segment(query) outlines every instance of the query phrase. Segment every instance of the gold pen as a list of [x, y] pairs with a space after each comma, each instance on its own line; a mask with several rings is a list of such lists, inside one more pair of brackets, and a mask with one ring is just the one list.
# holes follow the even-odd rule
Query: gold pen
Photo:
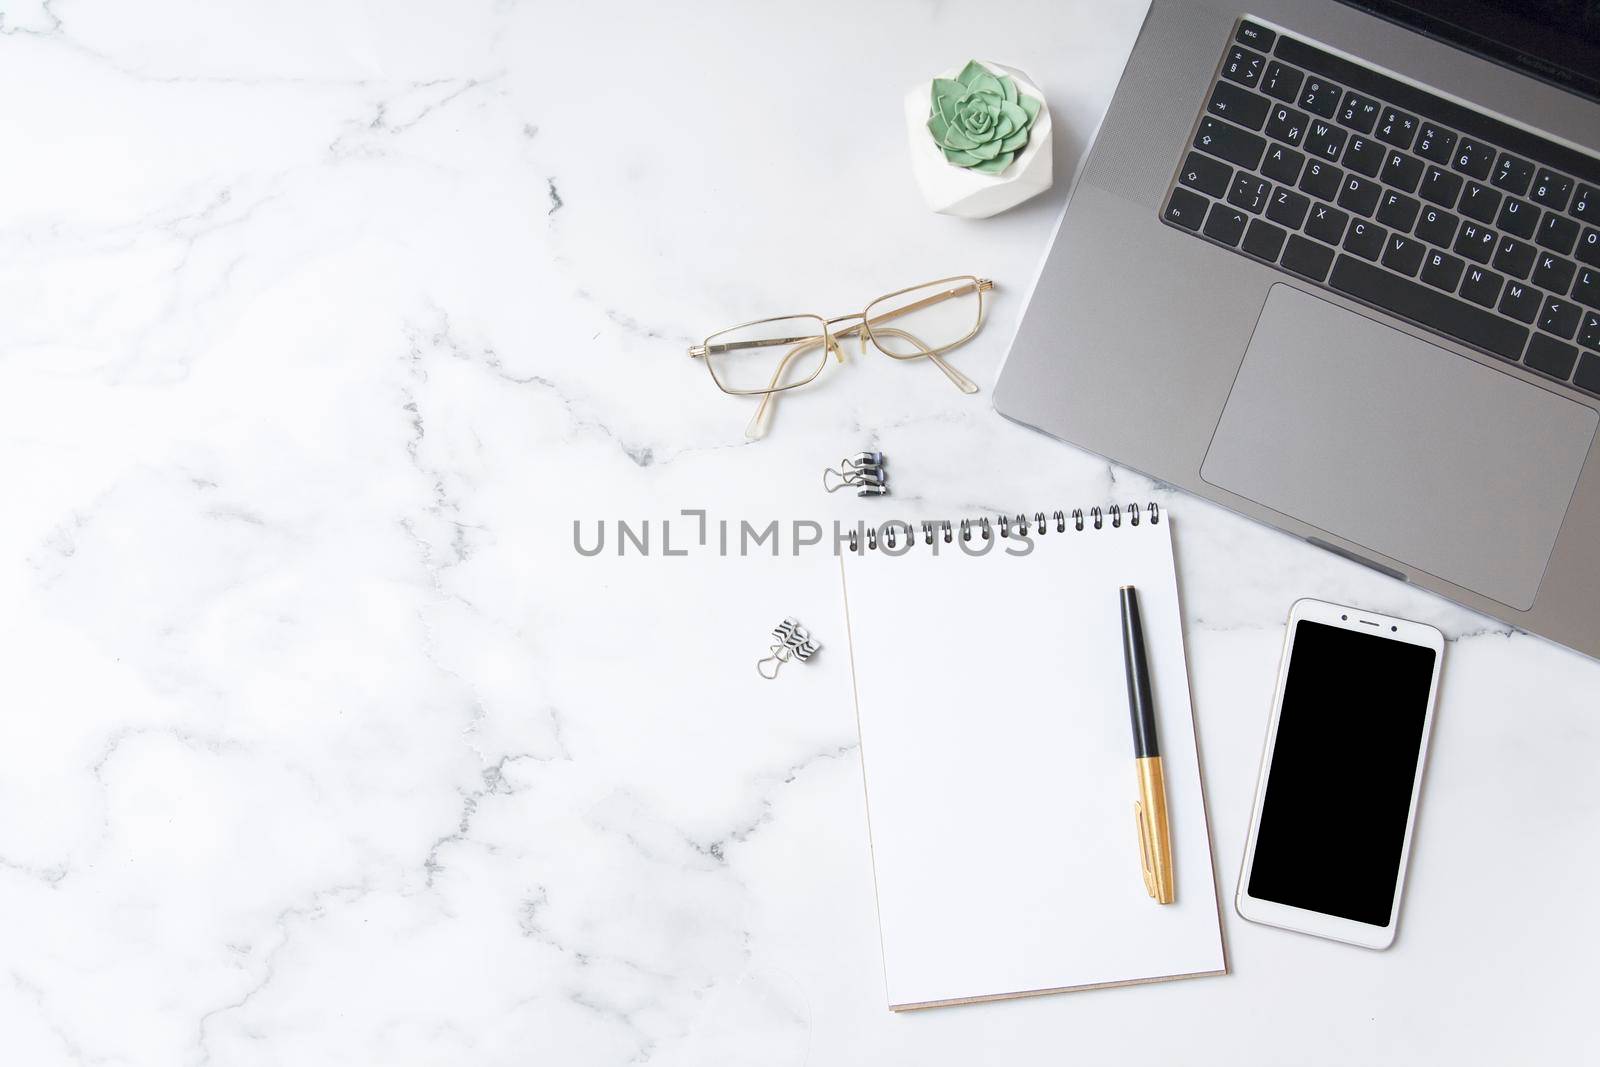
[[1124, 658], [1139, 791], [1135, 807], [1144, 884], [1150, 896], [1162, 905], [1175, 901], [1175, 887], [1170, 830], [1162, 765], [1157, 739], [1154, 708], [1136, 589], [1125, 584], [1120, 590]]

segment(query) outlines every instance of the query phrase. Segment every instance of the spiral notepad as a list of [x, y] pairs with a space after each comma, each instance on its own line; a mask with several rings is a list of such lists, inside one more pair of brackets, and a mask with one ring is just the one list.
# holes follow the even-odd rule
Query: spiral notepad
[[[1168, 514], [1151, 504], [895, 526], [864, 532], [841, 562], [888, 1000], [894, 1010], [1220, 973], [1226, 966], [1189, 694]], [[1177, 903], [1157, 906], [1144, 891], [1134, 811], [1135, 778], [1120, 636], [1119, 586], [1139, 588], [1166, 774], [1177, 880]]]

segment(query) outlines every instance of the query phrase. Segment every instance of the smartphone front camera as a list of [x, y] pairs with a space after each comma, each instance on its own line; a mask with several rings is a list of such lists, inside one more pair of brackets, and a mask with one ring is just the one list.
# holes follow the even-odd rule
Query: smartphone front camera
[[1342, 614], [1341, 617], [1341, 621], [1347, 621], [1348, 619], [1348, 615], [1346, 614]]
[[1397, 632], [1397, 625], [1392, 625], [1391, 627], [1391, 631], [1393, 632]]

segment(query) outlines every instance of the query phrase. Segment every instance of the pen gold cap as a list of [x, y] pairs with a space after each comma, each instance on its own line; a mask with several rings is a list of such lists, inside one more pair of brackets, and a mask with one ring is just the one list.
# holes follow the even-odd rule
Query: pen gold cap
[[1175, 883], [1172, 859], [1172, 851], [1161, 758], [1156, 756], [1137, 759], [1136, 764], [1139, 783], [1139, 799], [1135, 804], [1135, 813], [1138, 826], [1142, 873], [1147, 891], [1160, 905], [1175, 902]]

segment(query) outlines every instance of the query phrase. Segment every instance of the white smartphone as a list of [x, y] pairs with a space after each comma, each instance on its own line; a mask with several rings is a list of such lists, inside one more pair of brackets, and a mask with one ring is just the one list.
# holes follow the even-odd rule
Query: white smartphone
[[1394, 939], [1443, 654], [1443, 635], [1432, 626], [1304, 598], [1291, 609], [1236, 899], [1236, 910], [1248, 920], [1375, 949], [1389, 948]]

